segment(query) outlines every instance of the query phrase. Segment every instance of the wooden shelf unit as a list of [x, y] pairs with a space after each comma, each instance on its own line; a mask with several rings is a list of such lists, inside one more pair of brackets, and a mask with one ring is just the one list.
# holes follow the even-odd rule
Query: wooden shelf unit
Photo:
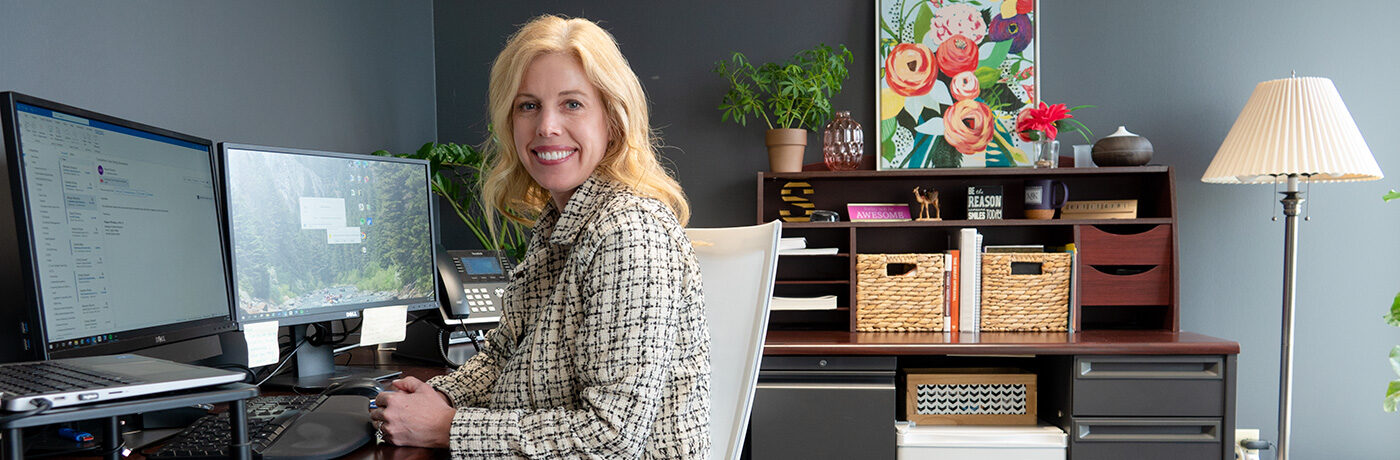
[[[769, 326], [774, 330], [855, 331], [858, 282], [855, 276], [856, 254], [895, 253], [943, 253], [956, 246], [956, 235], [961, 228], [977, 227], [988, 245], [1019, 244], [1061, 245], [1073, 242], [1079, 250], [1077, 292], [1071, 310], [1071, 327], [1076, 331], [1127, 330], [1179, 332], [1177, 228], [1173, 170], [1166, 166], [1029, 169], [1023, 168], [952, 169], [880, 171], [757, 173], [757, 220], [761, 223], [780, 218], [779, 210], [786, 208], [780, 190], [788, 182], [807, 182], [815, 192], [804, 196], [818, 209], [837, 211], [842, 222], [784, 222], [783, 236], [806, 236], [809, 247], [836, 247], [845, 257], [782, 256], [779, 262], [777, 296], [837, 295], [841, 314], [774, 315]], [[1053, 179], [1068, 185], [1070, 201], [1137, 199], [1138, 219], [1060, 220], [1024, 220], [1024, 181], [1032, 179]], [[847, 222], [846, 203], [905, 203], [918, 210], [912, 191], [915, 185], [940, 191], [941, 221]], [[1002, 186], [1004, 220], [966, 220], [966, 187], [976, 185]]]

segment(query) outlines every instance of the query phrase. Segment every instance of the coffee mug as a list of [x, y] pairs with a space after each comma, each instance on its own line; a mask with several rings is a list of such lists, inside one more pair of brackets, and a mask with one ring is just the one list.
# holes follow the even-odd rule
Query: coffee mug
[[1034, 179], [1025, 181], [1024, 186], [1025, 197], [1024, 206], [1026, 218], [1031, 219], [1049, 219], [1053, 218], [1055, 210], [1063, 206], [1068, 198], [1068, 186], [1062, 182], [1046, 179]]

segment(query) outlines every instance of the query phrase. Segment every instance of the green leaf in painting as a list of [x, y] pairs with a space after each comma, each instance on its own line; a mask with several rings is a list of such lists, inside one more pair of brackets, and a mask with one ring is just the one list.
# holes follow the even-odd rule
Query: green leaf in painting
[[991, 51], [984, 56], [978, 66], [994, 68], [998, 68], [1006, 58], [1011, 46], [1012, 40], [1003, 40], [1005, 41], [996, 42]]
[[896, 152], [896, 148], [892, 140], [892, 135], [890, 139], [886, 139], [881, 142], [881, 156], [885, 162], [893, 162]]
[[974, 74], [978, 80], [979, 88], [989, 88], [996, 84], [1000, 77], [1000, 73], [998, 69], [982, 66], [974, 70]]
[[955, 149], [940, 135], [935, 138], [932, 150], [929, 155], [934, 168], [960, 168], [963, 155]]
[[1389, 190], [1383, 197], [1384, 202], [1388, 202], [1396, 199], [1400, 199], [1400, 193], [1395, 190]]
[[894, 117], [881, 121], [880, 127], [881, 141], [891, 140], [898, 126], [898, 122], [897, 118]]
[[983, 91], [982, 93], [986, 104], [996, 110], [1014, 113], [1022, 109], [1026, 105], [1010, 89], [1006, 83], [996, 83], [991, 87], [991, 91]]
[[919, 10], [914, 20], [914, 33], [913, 35], [915, 42], [923, 42], [926, 35], [930, 29], [933, 13], [928, 2], [920, 2]]

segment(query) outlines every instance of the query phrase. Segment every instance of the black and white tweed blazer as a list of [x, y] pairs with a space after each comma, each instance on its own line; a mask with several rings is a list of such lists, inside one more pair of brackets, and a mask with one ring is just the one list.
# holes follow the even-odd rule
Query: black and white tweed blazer
[[705, 319], [700, 270], [691, 246], [673, 213], [658, 200], [636, 196], [623, 186], [594, 175], [575, 191], [561, 214], [551, 203], [536, 223], [526, 256], [512, 274], [499, 327], [488, 332], [484, 349], [454, 372], [428, 381], [459, 408], [450, 429], [453, 458], [575, 458], [708, 459], [710, 446], [709, 356], [710, 338]]

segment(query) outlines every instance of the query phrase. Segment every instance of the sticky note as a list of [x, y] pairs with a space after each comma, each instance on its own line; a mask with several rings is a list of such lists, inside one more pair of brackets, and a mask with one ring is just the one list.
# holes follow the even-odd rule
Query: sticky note
[[278, 362], [280, 357], [278, 342], [278, 321], [273, 321], [262, 322], [245, 324], [243, 334], [247, 347], [248, 367], [255, 367], [274, 364]]
[[360, 345], [365, 346], [383, 343], [402, 342], [406, 336], [407, 305], [397, 305], [367, 309], [362, 312], [362, 325], [360, 331], [361, 336]]

